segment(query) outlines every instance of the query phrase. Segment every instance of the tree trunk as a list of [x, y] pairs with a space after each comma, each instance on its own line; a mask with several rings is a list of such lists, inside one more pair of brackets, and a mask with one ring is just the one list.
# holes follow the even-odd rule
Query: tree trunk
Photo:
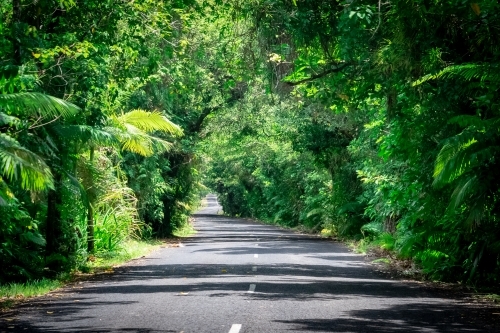
[[[93, 202], [94, 196], [90, 193], [88, 193], [88, 198], [87, 221], [87, 249], [88, 253], [90, 253], [94, 252], [95, 247], [94, 236], [94, 215]], [[94, 158], [94, 149], [95, 148], [91, 147], [90, 152], [90, 164], [92, 165]], [[93, 189], [91, 188], [86, 190], [89, 192], [93, 191]]]
[[384, 231], [393, 235], [394, 235], [397, 229], [397, 224], [398, 218], [394, 216], [389, 216], [388, 218], [387, 216], [384, 222]]
[[172, 200], [166, 198], [163, 200], [163, 219], [161, 223], [158, 228], [157, 232], [160, 237], [164, 237], [172, 235], [173, 229], [171, 224], [173, 204]]
[[396, 115], [397, 99], [397, 91], [395, 88], [391, 87], [387, 95], [387, 118], [389, 121], [393, 119]]
[[12, 34], [13, 50], [14, 54], [13, 57], [15, 65], [20, 66], [22, 63], [21, 52], [20, 33], [21, 9], [20, 0], [12, 0], [13, 12], [13, 23]]
[[87, 213], [87, 249], [88, 253], [90, 253], [94, 252], [95, 245], [94, 240], [94, 217], [93, 219], [94, 212], [93, 207], [91, 203], [89, 203], [89, 205]]
[[47, 215], [45, 227], [46, 249], [46, 256], [49, 256], [54, 253], [58, 253], [59, 244], [59, 240], [62, 233], [61, 226], [61, 213], [59, 208], [62, 203], [62, 199], [61, 195], [62, 191], [62, 178], [59, 172], [54, 172], [54, 183], [55, 189], [49, 191], [47, 201]]

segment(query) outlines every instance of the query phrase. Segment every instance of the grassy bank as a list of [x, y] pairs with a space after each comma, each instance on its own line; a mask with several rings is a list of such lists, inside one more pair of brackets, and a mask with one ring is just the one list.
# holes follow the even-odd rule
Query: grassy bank
[[122, 245], [117, 251], [105, 252], [90, 256], [86, 265], [80, 267], [79, 271], [83, 273], [94, 273], [112, 269], [112, 267], [120, 265], [132, 260], [146, 255], [157, 249], [161, 246], [162, 242], [158, 240], [143, 241], [129, 240]]
[[[163, 240], [151, 240], [147, 241], [141, 240], [129, 240], [123, 243], [116, 251], [104, 252], [90, 255], [87, 262], [76, 270], [72, 272], [62, 274], [55, 279], [49, 279], [45, 278], [21, 283], [11, 283], [0, 285], [0, 309], [5, 309], [11, 307], [17, 302], [30, 298], [44, 295], [78, 279], [80, 280], [97, 273], [107, 272], [111, 272], [114, 267], [124, 264], [131, 260], [145, 256], [158, 249], [173, 242], [171, 238]], [[190, 222], [180, 228], [174, 231], [174, 242], [177, 242], [177, 238], [187, 237], [193, 235], [196, 231]]]
[[102, 253], [90, 256], [88, 262], [78, 270], [70, 273], [62, 274], [57, 279], [49, 279], [45, 278], [38, 280], [29, 281], [25, 283], [11, 283], [0, 285], [0, 308], [8, 308], [12, 306], [17, 302], [33, 297], [42, 296], [63, 286], [77, 279], [93, 274], [106, 271], [110, 271], [114, 267], [125, 263], [131, 260], [147, 255], [161, 246], [164, 243], [160, 241], [143, 241], [129, 240], [122, 245], [119, 250], [111, 252]]

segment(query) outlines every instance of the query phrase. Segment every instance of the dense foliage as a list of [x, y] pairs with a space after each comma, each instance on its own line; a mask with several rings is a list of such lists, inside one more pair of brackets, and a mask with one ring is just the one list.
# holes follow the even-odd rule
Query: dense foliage
[[499, 176], [498, 83], [500, 8], [497, 2], [398, 0], [386, 2], [362, 1], [274, 0], [246, 2], [233, 11], [248, 26], [258, 44], [249, 49], [261, 62], [261, 80], [253, 80], [245, 98], [232, 108], [220, 113], [209, 134], [205, 149], [210, 157], [209, 177], [211, 185], [219, 193], [226, 213], [254, 217], [291, 226], [303, 225], [330, 234], [346, 237], [364, 237], [417, 262], [430, 277], [472, 283], [497, 283], [500, 272]]
[[196, 204], [201, 186], [196, 168], [200, 163], [193, 150], [201, 124], [216, 104], [215, 100], [226, 91], [212, 79], [218, 74], [219, 65], [213, 57], [212, 43], [195, 23], [203, 7], [192, 1], [14, 1], [0, 1], [0, 202], [0, 260], [2, 268], [0, 282], [50, 275], [84, 265], [89, 255], [115, 251], [130, 237], [160, 237], [168, 235], [187, 222], [188, 216]]
[[370, 240], [417, 262], [431, 278], [497, 284], [500, 271], [500, 227], [498, 219], [499, 75], [500, 6], [495, 0], [476, 3], [461, 0], [439, 1], [410, 0], [378, 1], [266, 0], [98, 1], [54, 0], [46, 1], [0, 0], [0, 258], [3, 269], [0, 282], [52, 274], [83, 265], [91, 254], [115, 251], [127, 238], [166, 236], [185, 223], [203, 188], [201, 181], [218, 193], [226, 214], [252, 217], [289, 226], [302, 226], [331, 235]]

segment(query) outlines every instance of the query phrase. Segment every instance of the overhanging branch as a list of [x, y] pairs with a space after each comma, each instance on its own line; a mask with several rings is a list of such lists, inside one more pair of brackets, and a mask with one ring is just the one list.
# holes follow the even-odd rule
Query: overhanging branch
[[306, 82], [312, 81], [317, 79], [328, 75], [332, 73], [338, 72], [349, 66], [350, 64], [345, 63], [341, 65], [334, 68], [329, 69], [317, 74], [311, 76], [311, 77], [303, 79], [298, 81], [292, 82], [285, 82], [283, 83], [287, 84], [291, 86], [295, 86]]

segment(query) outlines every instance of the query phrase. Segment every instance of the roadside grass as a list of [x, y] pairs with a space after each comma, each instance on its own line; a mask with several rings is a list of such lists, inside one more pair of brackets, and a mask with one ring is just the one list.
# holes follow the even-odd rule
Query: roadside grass
[[357, 253], [365, 255], [372, 249], [376, 246], [374, 242], [368, 239], [364, 238], [363, 238], [359, 240], [346, 240], [346, 243], [349, 248], [353, 251]]
[[146, 241], [128, 240], [116, 251], [101, 253], [89, 256], [89, 261], [77, 270], [70, 273], [64, 273], [60, 275], [55, 279], [49, 279], [45, 278], [38, 280], [34, 280], [23, 283], [11, 283], [0, 285], [0, 309], [7, 309], [19, 302], [33, 297], [42, 296], [50, 292], [62, 287], [66, 284], [83, 278], [90, 275], [105, 272], [112, 272], [114, 266], [123, 264], [133, 259], [139, 258], [144, 256], [159, 248], [164, 243], [158, 240]]
[[45, 279], [31, 281], [24, 283], [11, 283], [4, 285], [0, 285], [0, 307], [7, 307], [12, 304], [17, 300], [43, 295], [60, 287], [63, 285], [63, 282], [58, 280]]
[[[23, 283], [11, 283], [0, 285], [0, 309], [7, 309], [15, 305], [16, 303], [33, 297], [42, 296], [62, 287], [67, 284], [79, 280], [84, 280], [90, 276], [96, 274], [113, 272], [113, 268], [123, 264], [131, 260], [143, 257], [171, 242], [170, 239], [160, 240], [155, 240], [141, 241], [131, 239], [126, 241], [122, 244], [114, 251], [103, 252], [89, 255], [88, 261], [73, 272], [60, 274], [56, 279], [49, 279], [45, 278], [38, 280], [34, 280]], [[188, 237], [196, 233], [191, 220], [173, 232], [174, 239]]]
[[475, 295], [476, 300], [477, 299], [484, 300], [489, 302], [498, 303], [496, 304], [500, 303], [500, 294], [490, 293], [486, 293], [488, 294], [481, 294]]
[[191, 219], [189, 222], [185, 224], [181, 227], [173, 231], [173, 236], [181, 238], [188, 237], [195, 234], [197, 232], [194, 228], [192, 224], [192, 223]]
[[133, 259], [139, 258], [144, 256], [159, 248], [163, 243], [159, 240], [150, 240], [146, 241], [142, 240], [140, 241], [131, 239], [125, 242], [115, 251], [111, 251], [99, 253], [90, 256], [86, 264], [79, 267], [79, 271], [83, 273], [96, 273], [104, 271], [110, 271], [115, 266], [123, 264]]

